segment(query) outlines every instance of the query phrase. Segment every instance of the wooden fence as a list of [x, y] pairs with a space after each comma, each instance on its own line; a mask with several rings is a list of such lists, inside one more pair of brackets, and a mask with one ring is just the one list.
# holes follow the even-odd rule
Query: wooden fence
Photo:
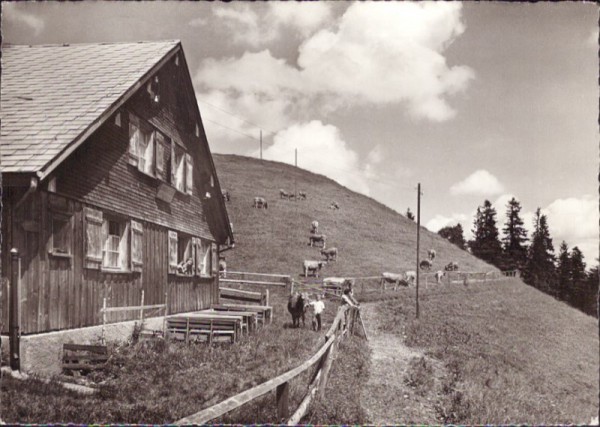
[[[175, 425], [198, 424], [204, 424], [272, 391], [275, 391], [277, 410], [278, 421], [287, 420], [287, 425], [296, 425], [306, 413], [314, 396], [318, 393], [323, 394], [333, 360], [333, 355], [336, 350], [340, 340], [348, 333], [353, 334], [358, 320], [366, 338], [366, 334], [358, 309], [343, 306], [338, 309], [337, 314], [329, 330], [325, 335], [325, 342], [313, 356], [299, 366], [287, 372], [250, 389], [238, 394], [202, 411], [174, 422]], [[315, 364], [317, 369], [313, 372], [309, 387], [300, 404], [291, 416], [289, 409], [289, 396], [290, 382], [299, 375], [311, 369]]]
[[241, 284], [278, 286], [285, 287], [291, 282], [291, 275], [275, 274], [259, 273], [247, 272], [227, 271], [226, 276], [219, 279], [219, 282], [224, 283], [234, 283]]

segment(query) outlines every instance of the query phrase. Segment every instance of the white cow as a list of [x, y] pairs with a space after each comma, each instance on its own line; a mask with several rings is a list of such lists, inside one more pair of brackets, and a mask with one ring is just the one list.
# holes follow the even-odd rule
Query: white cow
[[323, 266], [327, 264], [327, 262], [325, 261], [321, 261], [305, 260], [303, 263], [304, 272], [304, 276], [308, 278], [309, 271], [317, 277], [319, 277], [319, 272]]
[[396, 290], [399, 285], [403, 284], [403, 283], [407, 285], [408, 283], [404, 274], [400, 273], [396, 273], [384, 272], [381, 277], [380, 285], [386, 289], [388, 283], [394, 283], [394, 290]]
[[318, 221], [314, 220], [313, 222], [312, 220], [310, 232], [314, 234], [318, 233], [318, 228], [319, 224]]
[[254, 200], [253, 207], [256, 208], [263, 208], [263, 206], [266, 210], [268, 208], [268, 204], [265, 198], [261, 197], [255, 197]]
[[309, 244], [312, 248], [316, 243], [322, 243], [322, 248], [324, 249], [326, 245], [326, 238], [327, 236], [323, 234], [311, 234], [309, 237]]
[[416, 281], [416, 271], [407, 271], [405, 274], [406, 280], [409, 284], [409, 285], [413, 285]]
[[436, 283], [440, 284], [442, 279], [445, 275], [445, 272], [440, 270], [439, 270], [434, 274], [435, 280], [436, 278]]

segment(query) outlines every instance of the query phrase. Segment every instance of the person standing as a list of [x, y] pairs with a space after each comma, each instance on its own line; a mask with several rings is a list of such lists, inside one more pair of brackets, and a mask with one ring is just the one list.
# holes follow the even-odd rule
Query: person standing
[[324, 303], [321, 299], [321, 295], [318, 294], [315, 301], [310, 302], [309, 304], [312, 305], [313, 310], [313, 314], [312, 325], [314, 331], [320, 331], [322, 326], [322, 322], [321, 315], [325, 307]]

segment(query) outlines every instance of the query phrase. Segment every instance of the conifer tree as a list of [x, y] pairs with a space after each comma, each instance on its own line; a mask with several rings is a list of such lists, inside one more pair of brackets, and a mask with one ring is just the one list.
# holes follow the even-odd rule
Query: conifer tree
[[555, 259], [553, 246], [548, 227], [546, 216], [541, 214], [540, 208], [537, 208], [534, 220], [534, 228], [528, 253], [527, 261], [524, 272], [524, 278], [527, 283], [549, 294], [556, 294], [555, 266], [554, 263]]
[[564, 240], [559, 249], [557, 272], [558, 290], [557, 296], [559, 300], [571, 303], [570, 295], [572, 291], [572, 273], [571, 258], [567, 244]]
[[527, 232], [523, 225], [523, 221], [520, 216], [521, 206], [519, 202], [514, 197], [507, 203], [507, 219], [503, 231], [504, 233], [503, 244], [505, 263], [505, 268], [511, 270], [518, 269], [522, 270], [527, 260]]
[[583, 254], [576, 245], [572, 250], [571, 255], [571, 271], [572, 289], [571, 293], [572, 299], [572, 305], [585, 312], [586, 298], [586, 287], [587, 277], [585, 269], [586, 267]]
[[475, 219], [473, 232], [474, 238], [469, 244], [472, 254], [487, 262], [497, 266], [501, 265], [502, 259], [502, 249], [499, 239], [499, 235], [496, 223], [496, 211], [488, 200], [485, 200], [482, 207], [478, 207]]
[[453, 244], [464, 250], [466, 246], [466, 242], [464, 238], [464, 234], [462, 226], [459, 222], [456, 226], [448, 226], [444, 227], [438, 231], [438, 235], [448, 240]]
[[587, 294], [586, 301], [587, 303], [585, 312], [598, 318], [599, 313], [598, 308], [600, 296], [599, 291], [599, 284], [600, 278], [598, 265], [594, 266], [596, 267], [591, 268], [587, 276], [587, 288], [586, 286]]

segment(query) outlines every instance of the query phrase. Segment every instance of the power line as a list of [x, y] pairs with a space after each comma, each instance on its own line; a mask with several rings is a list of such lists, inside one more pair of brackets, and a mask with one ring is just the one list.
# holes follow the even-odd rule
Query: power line
[[248, 120], [238, 115], [206, 101], [198, 100], [198, 102], [199, 102], [214, 108], [224, 113], [240, 120], [246, 123], [254, 126], [261, 130], [265, 130], [267, 135], [274, 135], [276, 132], [268, 129], [258, 124]]
[[204, 119], [204, 120], [212, 123], [219, 126], [229, 130], [231, 131], [247, 137], [256, 141], [260, 141], [260, 140], [252, 136], [232, 128], [212, 120], [208, 119]]

